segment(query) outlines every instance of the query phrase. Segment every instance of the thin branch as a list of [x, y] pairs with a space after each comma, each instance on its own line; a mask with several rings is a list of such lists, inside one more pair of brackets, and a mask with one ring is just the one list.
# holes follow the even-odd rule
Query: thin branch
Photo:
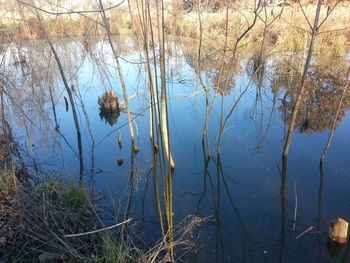
[[296, 220], [297, 214], [298, 202], [297, 193], [295, 179], [294, 181], [294, 185], [295, 201], [295, 207], [294, 211], [293, 226], [293, 231], [295, 231]]
[[[21, 3], [21, 4], [30, 6], [31, 7], [41, 11], [48, 14], [53, 15], [59, 15], [74, 14], [78, 14], [95, 13], [99, 13], [102, 11], [98, 10], [92, 10], [76, 11], [63, 7], [61, 7], [57, 5], [57, 7], [65, 9], [70, 11], [64, 12], [52, 12], [36, 6], [36, 5], [31, 4], [26, 2], [20, 1], [22, 0], [17, 0], [17, 2]], [[121, 5], [126, 1], [124, 0], [122, 0], [122, 2], [107, 8], [104, 8], [104, 11], [112, 10], [113, 9], [120, 6]]]
[[302, 30], [310, 34], [311, 34], [311, 32], [303, 28], [290, 24], [287, 20], [282, 17], [280, 18], [290, 26], [297, 29]]
[[334, 10], [338, 4], [339, 4], [340, 0], [337, 0], [337, 1], [332, 8], [331, 8], [327, 10], [327, 14], [326, 16], [319, 25], [317, 29], [318, 31], [324, 23]]
[[323, 32], [318, 32], [317, 35], [320, 35], [321, 34], [335, 32], [342, 31], [350, 29], [350, 27], [346, 27], [337, 29], [322, 31]]
[[128, 219], [120, 223], [104, 228], [92, 231], [86, 232], [75, 234], [64, 235], [63, 237], [67, 238], [68, 237], [76, 237], [80, 236], [93, 234], [108, 230], [112, 229], [119, 226], [123, 225], [131, 221], [133, 219], [131, 218]]
[[302, 236], [306, 234], [306, 233], [310, 231], [315, 227], [312, 226], [310, 227], [306, 230], [297, 236], [296, 239], [298, 239]]
[[343, 100], [347, 92], [349, 86], [350, 80], [349, 82], [350, 71], [350, 67], [349, 65], [346, 76], [346, 81], [345, 86], [343, 90], [342, 95], [340, 98], [336, 113], [332, 124], [331, 129], [328, 140], [321, 157], [320, 160], [320, 164], [322, 164], [324, 160], [326, 154], [330, 146], [336, 126], [338, 118], [339, 113], [342, 105]]
[[300, 1], [301, 0], [297, 1], [299, 5], [306, 20], [311, 30], [313, 30], [313, 27], [310, 22], [304, 10], [302, 5], [301, 5]]

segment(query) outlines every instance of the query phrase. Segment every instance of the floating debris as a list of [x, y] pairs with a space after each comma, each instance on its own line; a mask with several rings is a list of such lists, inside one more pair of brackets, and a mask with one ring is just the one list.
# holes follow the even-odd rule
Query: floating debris
[[154, 144], [154, 153], [158, 153], [159, 149], [159, 146], [156, 144]]
[[140, 152], [140, 148], [139, 147], [134, 145], [133, 150], [136, 155], [138, 152]]
[[118, 158], [117, 161], [118, 166], [121, 166], [123, 163], [123, 159], [122, 158]]
[[67, 98], [64, 96], [65, 105], [66, 109], [66, 112], [68, 112], [69, 108], [69, 106]]
[[118, 129], [118, 141], [119, 149], [122, 149], [121, 137], [121, 133]]

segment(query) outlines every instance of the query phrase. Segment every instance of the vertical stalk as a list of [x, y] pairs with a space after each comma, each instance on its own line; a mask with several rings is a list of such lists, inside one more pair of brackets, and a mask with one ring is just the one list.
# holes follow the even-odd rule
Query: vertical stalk
[[344, 98], [347, 92], [349, 84], [350, 69], [350, 65], [349, 67], [346, 75], [346, 83], [341, 96], [339, 102], [335, 116], [332, 124], [331, 129], [328, 140], [320, 159], [320, 164], [322, 165], [323, 162], [326, 154], [330, 146], [334, 133], [336, 126], [337, 120], [342, 104]]
[[287, 156], [289, 151], [290, 146], [294, 127], [299, 108], [301, 102], [305, 87], [305, 81], [307, 76], [308, 70], [310, 64], [313, 51], [316, 38], [318, 30], [318, 25], [321, 8], [323, 1], [324, 0], [318, 0], [318, 2], [315, 16], [314, 23], [312, 30], [311, 39], [307, 56], [301, 80], [301, 82], [297, 98], [293, 108], [292, 115], [288, 130], [287, 135], [285, 142], [282, 156]]
[[164, 197], [165, 201], [165, 213], [167, 225], [167, 231], [165, 239], [167, 243], [168, 247], [166, 258], [167, 261], [174, 261], [173, 240], [173, 224], [172, 201], [172, 173], [175, 166], [170, 150], [169, 129], [167, 107], [166, 77], [165, 64], [165, 52], [164, 29], [164, 11], [163, 0], [156, 0], [157, 21], [158, 29], [158, 33], [160, 62], [161, 82], [161, 119], [160, 126], [166, 158], [168, 162], [168, 167], [165, 171], [164, 175], [165, 179]]
[[164, 144], [166, 155], [168, 159], [170, 167], [173, 169], [175, 168], [175, 164], [172, 157], [170, 150], [169, 132], [168, 127], [167, 99], [166, 86], [166, 82], [165, 59], [165, 53], [164, 30], [164, 17], [163, 0], [156, 0], [157, 17], [158, 31], [159, 44], [160, 52], [160, 60], [161, 82], [161, 120], [162, 132]]
[[281, 182], [280, 189], [281, 209], [281, 216], [280, 237], [280, 245], [279, 258], [278, 262], [282, 263], [283, 261], [284, 254], [285, 248], [285, 234], [286, 214], [286, 188], [287, 168], [287, 159], [286, 157], [282, 157], [282, 161]]
[[37, 10], [36, 9], [35, 15], [36, 15], [43, 30], [45, 37], [54, 56], [56, 62], [58, 66], [60, 74], [61, 77], [65, 88], [68, 95], [72, 110], [73, 117], [76, 130], [77, 137], [77, 141], [79, 153], [80, 175], [80, 181], [82, 181], [83, 169], [83, 158], [82, 151], [83, 153], [81, 138], [81, 133], [80, 128], [77, 111], [75, 105], [73, 94], [73, 93], [69, 85], [65, 75], [61, 61], [52, 42], [45, 26], [40, 16], [37, 12]]
[[150, 104], [150, 138], [152, 153], [152, 166], [154, 190], [155, 200], [157, 213], [159, 217], [160, 229], [163, 237], [165, 235], [163, 219], [163, 214], [161, 209], [161, 205], [159, 192], [157, 170], [157, 152], [155, 142], [155, 126], [157, 131], [157, 140], [159, 140], [159, 117], [158, 98], [157, 93], [155, 90], [150, 60], [149, 53], [148, 45], [149, 37], [148, 38], [149, 33], [153, 34], [151, 28], [151, 32], [148, 31], [149, 27], [152, 27], [151, 18], [147, 10], [149, 9], [149, 3], [148, 1], [143, 5], [141, 6], [142, 10], [142, 14], [143, 20], [140, 18], [141, 27], [143, 28], [144, 51], [146, 56], [146, 67], [148, 75], [148, 80]]
[[99, 0], [100, 9], [101, 15], [103, 21], [104, 27], [106, 31], [109, 43], [114, 57], [117, 69], [117, 70], [121, 85], [126, 108], [127, 115], [130, 133], [132, 144], [134, 141], [134, 134], [131, 117], [129, 109], [128, 97], [124, 78], [119, 60], [118, 55], [115, 49], [114, 45], [112, 41], [111, 36], [110, 26], [101, 0]]

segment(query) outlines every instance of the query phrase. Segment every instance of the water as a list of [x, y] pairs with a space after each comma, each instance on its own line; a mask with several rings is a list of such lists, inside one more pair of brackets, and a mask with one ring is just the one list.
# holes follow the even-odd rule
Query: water
[[[206, 164], [208, 150], [203, 151], [202, 137], [205, 124], [206, 96], [191, 65], [195, 51], [191, 40], [172, 38], [169, 42], [167, 64], [171, 149], [176, 166], [173, 178], [173, 201], [174, 225], [179, 224], [186, 216], [195, 215], [204, 220], [189, 236], [196, 247], [181, 258], [188, 262], [346, 262], [348, 250], [342, 249], [336, 259], [327, 245], [327, 232], [330, 221], [338, 216], [350, 220], [349, 190], [350, 182], [349, 145], [349, 97], [345, 99], [330, 148], [322, 169], [319, 165], [320, 156], [327, 141], [341, 89], [337, 83], [344, 78], [346, 60], [327, 62], [327, 72], [321, 57], [315, 56], [312, 68], [317, 73], [308, 84], [309, 90], [301, 108], [286, 166], [282, 164], [281, 155], [292, 103], [297, 85], [297, 77], [291, 77], [285, 68], [292, 56], [302, 59], [302, 55], [286, 54], [269, 57], [266, 61], [264, 73], [247, 87], [251, 78], [253, 53], [241, 54], [239, 67], [235, 68], [229, 90], [225, 90], [223, 113], [227, 117], [235, 102], [240, 101], [228, 119], [221, 142], [221, 156], [217, 158], [217, 150], [222, 100], [214, 87], [208, 93], [210, 105], [217, 95], [208, 123], [208, 140], [212, 159]], [[114, 215], [122, 219], [130, 187], [131, 146], [126, 114], [122, 114], [110, 124], [101, 118], [97, 98], [111, 88], [121, 100], [122, 95], [111, 52], [107, 42], [100, 39], [89, 39], [88, 51], [84, 50], [81, 40], [61, 39], [55, 42], [69, 82], [73, 87], [82, 132], [83, 170], [81, 175], [75, 127], [70, 106], [67, 113], [64, 98], [68, 99], [53, 57], [45, 41], [33, 41], [22, 44], [20, 48], [27, 58], [26, 64], [14, 64], [19, 52], [14, 43], [2, 56], [7, 92], [12, 99], [7, 98], [8, 116], [26, 162], [34, 174], [48, 173], [63, 176], [71, 176], [91, 188], [102, 199], [101, 204], [104, 209], [102, 216], [106, 224], [112, 224]], [[130, 110], [134, 119], [135, 143], [141, 150], [135, 157], [136, 177], [133, 182], [130, 215], [134, 220], [135, 232], [150, 246], [160, 238], [157, 212], [155, 208], [151, 168], [152, 158], [149, 137], [149, 120], [146, 72], [135, 39], [127, 36], [114, 38], [120, 55], [129, 95], [138, 94], [130, 100]], [[209, 86], [213, 86], [218, 63], [214, 59], [203, 64], [203, 77]], [[61, 135], [57, 133], [48, 87], [52, 90]], [[122, 136], [122, 149], [118, 147], [118, 130]], [[116, 158], [123, 158], [124, 162], [119, 168]], [[307, 233], [297, 237], [311, 227]]]

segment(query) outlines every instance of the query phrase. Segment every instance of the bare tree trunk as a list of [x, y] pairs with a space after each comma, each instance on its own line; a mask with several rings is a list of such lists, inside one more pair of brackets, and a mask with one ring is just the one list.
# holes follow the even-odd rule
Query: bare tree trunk
[[83, 169], [83, 161], [81, 135], [80, 127], [77, 113], [74, 100], [73, 93], [69, 85], [65, 75], [61, 61], [52, 42], [45, 26], [41, 18], [40, 13], [39, 15], [36, 9], [34, 13], [37, 17], [45, 35], [45, 37], [53, 54], [59, 69], [60, 75], [62, 79], [64, 86], [68, 95], [72, 110], [73, 117], [77, 135], [77, 141], [79, 154], [80, 174], [80, 181], [82, 181]]
[[167, 101], [166, 86], [166, 82], [165, 59], [165, 54], [164, 31], [164, 21], [163, 0], [156, 0], [157, 18], [158, 28], [158, 32], [160, 51], [160, 58], [161, 80], [161, 120], [162, 132], [164, 144], [166, 155], [168, 159], [170, 167], [173, 169], [175, 168], [175, 164], [172, 157], [170, 150], [169, 132], [168, 127]]
[[[169, 169], [165, 171], [164, 200], [165, 198], [165, 213], [167, 225], [167, 230], [165, 238], [166, 242], [168, 246], [167, 253], [165, 257], [167, 261], [174, 262], [173, 235], [173, 223], [172, 200], [172, 174], [175, 164], [172, 158], [170, 147], [168, 115], [167, 110], [167, 101], [166, 82], [165, 59], [164, 20], [164, 15], [163, 0], [156, 0], [156, 8], [157, 18], [158, 32], [160, 61], [161, 83], [161, 111], [160, 128], [162, 136], [166, 159], [168, 161], [168, 165]], [[162, 169], [166, 169], [165, 167]]]
[[332, 125], [328, 140], [321, 157], [320, 160], [320, 164], [322, 164], [324, 160], [326, 154], [330, 146], [333, 136], [336, 126], [337, 120], [342, 104], [344, 98], [347, 92], [349, 84], [350, 66], [347, 71], [346, 78], [346, 83], [341, 96], [334, 119]]
[[134, 141], [134, 134], [131, 117], [129, 109], [128, 97], [124, 78], [119, 60], [118, 56], [111, 38], [111, 34], [110, 27], [102, 2], [102, 0], [99, 0], [100, 10], [103, 21], [104, 26], [107, 34], [109, 43], [116, 63], [118, 75], [120, 80], [124, 99], [125, 103], [128, 120], [129, 127], [132, 144]]
[[307, 56], [301, 81], [300, 87], [299, 89], [297, 98], [293, 108], [292, 115], [290, 122], [286, 139], [282, 156], [287, 156], [289, 151], [290, 146], [294, 127], [299, 108], [302, 98], [304, 91], [305, 85], [305, 81], [307, 76], [308, 70], [310, 63], [318, 30], [318, 25], [321, 8], [323, 1], [324, 0], [318, 0], [314, 23], [312, 30], [311, 39]]
[[[229, 76], [230, 72], [229, 70], [223, 71], [225, 66], [229, 69], [231, 69], [235, 62], [237, 49], [240, 42], [252, 29], [255, 25], [261, 9], [259, 9], [259, 3], [258, 6], [254, 9], [253, 14], [254, 12], [254, 18], [251, 24], [249, 24], [245, 30], [238, 36], [233, 47], [232, 54], [228, 64], [228, 68], [225, 64], [225, 59], [227, 51], [228, 29], [228, 17], [229, 19], [228, 5], [226, 8], [226, 16], [225, 37], [224, 54], [222, 62], [220, 69], [220, 75], [217, 82], [218, 87], [220, 83], [221, 75], [224, 74], [224, 80], [223, 91], [227, 89], [229, 81]], [[221, 139], [223, 135], [225, 128], [225, 124], [223, 124], [224, 116], [224, 95], [225, 94], [221, 93], [221, 102], [222, 100], [221, 109], [220, 124], [218, 140], [217, 145], [217, 150], [219, 156], [221, 153]], [[260, 4], [261, 0], [259, 0]], [[225, 118], [228, 119], [228, 117]]]
[[[158, 184], [157, 167], [157, 155], [160, 143], [159, 144], [160, 136], [161, 132], [159, 131], [160, 123], [159, 104], [157, 91], [158, 85], [155, 87], [152, 73], [151, 64], [149, 53], [149, 34], [151, 34], [152, 47], [154, 46], [153, 39], [152, 23], [149, 11], [149, 1], [145, 1], [145, 5], [146, 6], [142, 5], [142, 10], [143, 22], [140, 17], [140, 19], [143, 30], [143, 38], [144, 42], [143, 45], [147, 63], [146, 62], [146, 67], [148, 75], [149, 86], [150, 108], [150, 138], [152, 150], [152, 166], [154, 191], [155, 201], [155, 205], [159, 218], [160, 230], [163, 236], [165, 236], [165, 232], [164, 228], [163, 217], [161, 206], [160, 196]], [[163, 169], [164, 163], [160, 162], [161, 171]], [[156, 146], [155, 140], [159, 141]], [[157, 137], [155, 138], [156, 133]]]
[[282, 170], [280, 175], [281, 175], [280, 195], [281, 205], [281, 212], [280, 239], [280, 245], [279, 258], [278, 262], [281, 263], [283, 262], [284, 255], [286, 247], [285, 241], [286, 231], [286, 214], [287, 209], [286, 204], [287, 204], [286, 193], [286, 189], [287, 169], [287, 158], [283, 156], [282, 161]]

